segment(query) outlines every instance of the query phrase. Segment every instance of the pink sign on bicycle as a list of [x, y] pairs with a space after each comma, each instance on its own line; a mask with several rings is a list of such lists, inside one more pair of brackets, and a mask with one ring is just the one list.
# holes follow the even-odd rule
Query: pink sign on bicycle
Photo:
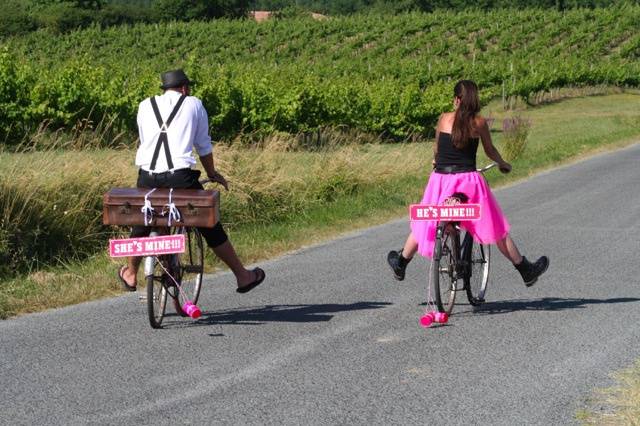
[[169, 235], [141, 238], [117, 239], [109, 241], [109, 252], [111, 257], [145, 256], [162, 255], [185, 252], [185, 234], [177, 234], [175, 235]]
[[480, 219], [481, 208], [479, 204], [436, 205], [430, 205], [414, 204], [410, 206], [410, 219], [413, 221], [471, 221]]

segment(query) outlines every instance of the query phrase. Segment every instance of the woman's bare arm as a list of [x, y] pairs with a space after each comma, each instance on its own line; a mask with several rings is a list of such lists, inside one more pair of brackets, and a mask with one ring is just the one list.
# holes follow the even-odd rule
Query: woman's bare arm
[[481, 139], [484, 151], [488, 158], [497, 163], [500, 170], [504, 173], [511, 171], [511, 165], [502, 158], [497, 148], [493, 145], [491, 135], [486, 120], [481, 117], [476, 117], [476, 128]]
[[440, 131], [440, 125], [444, 114], [445, 113], [441, 114], [438, 120], [438, 122], [435, 129], [435, 139], [433, 147], [433, 156], [432, 165], [434, 169], [436, 165], [436, 159], [438, 146], [438, 142]]

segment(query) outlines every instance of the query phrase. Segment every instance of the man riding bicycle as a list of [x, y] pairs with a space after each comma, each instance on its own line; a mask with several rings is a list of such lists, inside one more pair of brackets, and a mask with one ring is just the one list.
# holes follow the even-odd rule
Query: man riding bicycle
[[[135, 164], [139, 169], [137, 183], [137, 188], [204, 189], [198, 179], [201, 172], [192, 168], [196, 163], [193, 153], [194, 147], [198, 155], [201, 163], [210, 180], [219, 183], [228, 191], [228, 182], [215, 168], [213, 156], [213, 148], [209, 134], [208, 117], [206, 110], [199, 99], [189, 94], [192, 83], [182, 69], [165, 72], [161, 76], [163, 94], [145, 99], [139, 106], [137, 118], [140, 142], [136, 155]], [[265, 273], [260, 267], [248, 271], [239, 259], [220, 222], [212, 228], [198, 228], [210, 248], [234, 273], [237, 283], [237, 292], [246, 293], [260, 284], [265, 279]], [[124, 289], [128, 291], [135, 291], [137, 273], [142, 257], [128, 257], [127, 264], [118, 269], [118, 277]], [[151, 227], [141, 226], [133, 226], [130, 238], [147, 237], [151, 231]]]

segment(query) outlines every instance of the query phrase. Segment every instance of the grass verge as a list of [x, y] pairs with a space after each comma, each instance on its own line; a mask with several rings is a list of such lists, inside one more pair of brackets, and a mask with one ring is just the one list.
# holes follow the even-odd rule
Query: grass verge
[[598, 390], [594, 398], [597, 402], [594, 401], [590, 403], [591, 407], [599, 406], [599, 408], [591, 408], [580, 410], [575, 417], [585, 425], [616, 425], [635, 426], [640, 425], [640, 359], [634, 365], [615, 374], [613, 376], [617, 383], [614, 386]]
[[[222, 213], [230, 236], [243, 261], [252, 263], [359, 228], [375, 225], [405, 215], [407, 204], [419, 200], [431, 167], [431, 143], [408, 144], [374, 144], [331, 147], [315, 152], [291, 151], [276, 144], [259, 149], [218, 146], [215, 153], [218, 166], [231, 182], [233, 190], [223, 195]], [[135, 180], [132, 150], [88, 150], [0, 154], [0, 256], [13, 244], [16, 265], [29, 265], [21, 272], [5, 271], [0, 287], [0, 318], [101, 298], [119, 293], [114, 273], [116, 265], [99, 249], [113, 232], [99, 226], [101, 194], [111, 186], [131, 186]], [[491, 170], [487, 177], [492, 185], [500, 185], [522, 179], [543, 169], [601, 151], [623, 146], [640, 139], [640, 95], [624, 94], [579, 98], [506, 112], [495, 102], [486, 107], [484, 113], [494, 118], [493, 135], [499, 149], [502, 142], [501, 123], [504, 118], [519, 114], [532, 121], [531, 130], [524, 154], [513, 163], [514, 171], [508, 176]], [[212, 270], [222, 266], [211, 257], [208, 262]], [[480, 155], [480, 165], [488, 161]]]

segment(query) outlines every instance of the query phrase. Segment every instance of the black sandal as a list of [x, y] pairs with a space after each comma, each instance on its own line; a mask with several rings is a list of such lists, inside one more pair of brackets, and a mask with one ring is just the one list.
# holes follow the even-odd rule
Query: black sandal
[[123, 277], [122, 272], [129, 266], [125, 265], [124, 265], [118, 270], [117, 274], [120, 281], [124, 290], [126, 291], [133, 292], [137, 290], [137, 286], [135, 285], [132, 286], [127, 283]]
[[265, 272], [260, 268], [256, 268], [252, 271], [256, 273], [256, 279], [252, 282], [242, 287], [239, 287], [235, 290], [239, 293], [246, 293], [250, 291], [262, 283], [266, 276]]

